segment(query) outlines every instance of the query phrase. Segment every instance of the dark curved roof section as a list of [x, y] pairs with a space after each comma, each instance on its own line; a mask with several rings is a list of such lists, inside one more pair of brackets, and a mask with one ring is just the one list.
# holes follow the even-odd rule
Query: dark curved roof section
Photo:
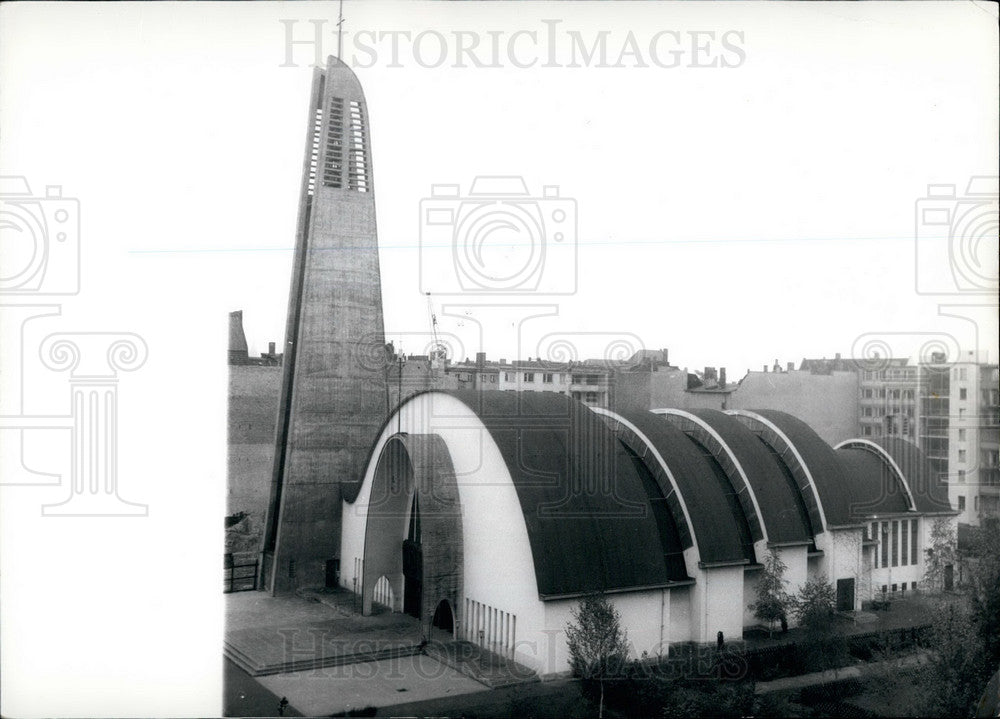
[[735, 418], [718, 410], [698, 409], [689, 412], [712, 427], [737, 458], [745, 473], [756, 498], [766, 530], [768, 542], [774, 545], [812, 543], [813, 538], [801, 496], [774, 454], [757, 436]]
[[678, 525], [669, 505], [668, 499], [664, 494], [660, 484], [640, 457], [625, 446], [626, 452], [642, 482], [657, 526], [663, 557], [670, 577], [687, 578], [687, 573], [681, 536], [678, 526], [687, 526], [683, 523]]
[[[753, 544], [745, 517], [723, 471], [709, 455], [683, 432], [654, 414], [644, 411], [625, 411], [618, 415], [638, 430], [645, 439], [640, 438], [634, 431], [610, 414], [604, 418], [614, 430], [620, 441], [639, 457], [658, 483], [669, 504], [676, 523], [689, 532], [681, 532], [684, 549], [693, 546], [692, 535], [697, 544], [699, 561], [706, 566], [754, 562]], [[664, 461], [676, 485], [675, 489], [650, 449], [655, 450]], [[686, 509], [691, 523], [689, 528], [681, 501]]]
[[947, 485], [943, 478], [938, 477], [931, 464], [922, 451], [913, 443], [899, 437], [887, 437], [874, 440], [888, 452], [905, 478], [911, 494], [916, 511], [929, 514], [953, 512], [948, 496]]
[[[681, 430], [713, 470], [711, 476], [717, 480], [739, 524], [746, 527], [747, 541], [750, 545], [765, 538], [765, 534], [761, 519], [757, 510], [752, 490], [745, 481], [728, 448], [712, 429], [696, 416], [684, 410], [666, 409], [651, 410], [652, 414], [659, 415], [663, 421]], [[753, 552], [749, 554], [753, 562]]]
[[[510, 473], [523, 513], [533, 557], [538, 591], [542, 599], [585, 593], [667, 585], [689, 580], [681, 564], [679, 573], [675, 562], [668, 566], [662, 535], [642, 481], [630, 456], [599, 416], [580, 403], [558, 393], [446, 391], [475, 412], [498, 447]], [[681, 553], [675, 528], [669, 553]]]
[[[826, 442], [805, 422], [790, 414], [775, 410], [752, 410], [777, 428], [788, 440], [801, 459], [818, 495], [818, 503], [813, 497], [813, 490], [799, 484], [800, 491], [809, 510], [814, 531], [823, 528], [823, 523], [818, 524], [813, 516], [821, 511], [826, 525], [841, 526], [856, 523], [856, 519], [851, 516], [851, 498], [843, 468], [833, 448]], [[797, 460], [790, 456], [792, 450], [781, 447], [781, 440], [765, 424], [758, 433], [794, 470]]]
[[849, 490], [850, 503], [849, 512], [854, 521], [860, 521], [874, 515], [901, 514], [909, 512], [909, 503], [905, 493], [901, 487], [894, 469], [878, 454], [870, 450], [854, 446], [843, 446], [835, 450], [838, 459], [842, 465]]

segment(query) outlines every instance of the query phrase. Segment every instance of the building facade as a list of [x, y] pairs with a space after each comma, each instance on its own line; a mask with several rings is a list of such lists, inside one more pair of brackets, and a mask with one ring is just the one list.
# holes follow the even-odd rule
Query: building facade
[[607, 408], [612, 402], [612, 391], [614, 383], [614, 369], [605, 363], [593, 362], [570, 362], [562, 363], [539, 360], [489, 361], [484, 353], [478, 353], [475, 362], [461, 362], [448, 364], [447, 373], [454, 377], [459, 388], [492, 391], [552, 392], [573, 398], [588, 406]]
[[867, 439], [902, 438], [916, 443], [925, 453], [935, 473], [947, 482], [951, 503], [958, 510], [960, 523], [979, 526], [984, 518], [1000, 516], [1000, 467], [997, 462], [1000, 443], [1000, 408], [998, 404], [998, 365], [978, 362], [970, 352], [956, 361], [947, 361], [943, 355], [936, 355], [919, 364], [888, 358], [859, 364], [859, 435]]

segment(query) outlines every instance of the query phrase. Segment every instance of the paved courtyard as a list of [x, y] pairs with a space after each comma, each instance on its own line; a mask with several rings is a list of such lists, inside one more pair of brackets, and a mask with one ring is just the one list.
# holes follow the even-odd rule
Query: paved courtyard
[[[226, 675], [227, 706], [238, 712], [276, 714], [277, 698], [286, 697], [291, 705], [285, 715], [327, 716], [334, 713], [483, 692], [484, 685], [429, 656], [418, 654], [365, 661], [365, 655], [376, 655], [387, 650], [415, 651], [422, 641], [418, 621], [404, 614], [386, 612], [366, 617], [357, 614], [354, 597], [346, 592], [308, 592], [290, 596], [276, 597], [257, 591], [226, 594], [226, 654], [239, 660]], [[348, 663], [278, 673], [282, 664], [316, 659], [337, 661], [342, 656]], [[264, 690], [258, 699], [254, 698], [247, 682], [258, 684]], [[266, 675], [249, 678], [244, 671], [263, 670]]]
[[283, 664], [300, 663], [287, 669], [307, 668], [301, 665], [314, 659], [322, 663], [334, 663], [343, 658], [370, 656], [380, 658], [391, 652], [415, 651], [421, 641], [419, 622], [406, 614], [386, 612], [366, 617], [356, 612], [354, 595], [346, 592], [317, 592], [291, 596], [273, 597], [263, 592], [250, 591], [226, 595], [226, 619], [225, 642], [228, 655], [252, 674], [271, 673], [282, 670]]
[[285, 696], [296, 710], [306, 716], [327, 716], [331, 714], [370, 707], [385, 707], [407, 702], [412, 702], [484, 692], [485, 686], [426, 655], [414, 655], [373, 662], [359, 663], [284, 674], [257, 677], [256, 681], [277, 696]]

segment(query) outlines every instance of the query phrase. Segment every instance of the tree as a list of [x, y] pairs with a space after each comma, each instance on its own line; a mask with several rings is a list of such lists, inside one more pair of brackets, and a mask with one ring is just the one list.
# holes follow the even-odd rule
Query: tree
[[957, 543], [953, 523], [948, 518], [937, 518], [931, 526], [929, 541], [930, 546], [925, 550], [926, 557], [925, 582], [930, 589], [939, 591], [943, 589], [944, 585], [946, 566], [954, 566], [957, 560]]
[[628, 656], [627, 632], [621, 628], [620, 614], [603, 594], [592, 594], [584, 599], [577, 608], [571, 610], [573, 622], [567, 624], [566, 631], [571, 665], [574, 675], [583, 679], [585, 692], [588, 683], [596, 681], [600, 690], [599, 717], [603, 716], [605, 679], [621, 676]]
[[991, 666], [1000, 666], [1000, 520], [992, 518], [983, 522], [974, 549], [976, 559], [972, 570], [969, 591], [969, 600], [973, 619], [983, 640], [986, 659]]
[[795, 597], [790, 602], [793, 612], [801, 624], [810, 630], [826, 633], [833, 629], [832, 619], [835, 613], [836, 605], [836, 593], [834, 587], [825, 576], [821, 575], [813, 579], [808, 580]]
[[806, 671], [817, 671], [841, 667], [848, 655], [847, 642], [841, 634], [836, 631], [835, 614], [836, 604], [836, 593], [832, 583], [823, 575], [806, 582], [795, 597], [790, 601], [793, 613], [806, 631], [803, 659]]
[[774, 624], [785, 617], [789, 603], [789, 597], [785, 589], [787, 582], [783, 577], [787, 567], [782, 561], [776, 549], [771, 548], [764, 562], [763, 569], [759, 577], [756, 590], [756, 601], [748, 606], [758, 620], [767, 623], [769, 636], [773, 636]]
[[931, 631], [930, 650], [929, 685], [934, 688], [926, 714], [945, 717], [970, 715], [993, 669], [987, 661], [983, 637], [975, 619], [974, 612], [967, 602], [959, 601], [940, 607]]

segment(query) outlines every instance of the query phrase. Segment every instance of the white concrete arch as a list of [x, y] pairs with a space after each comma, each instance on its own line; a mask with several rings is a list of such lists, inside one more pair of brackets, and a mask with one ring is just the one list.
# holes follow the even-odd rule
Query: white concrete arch
[[797, 463], [802, 470], [803, 476], [807, 481], [817, 506], [821, 522], [820, 531], [827, 531], [827, 520], [818, 488], [807, 464], [790, 438], [774, 423], [761, 415], [748, 410], [727, 410], [725, 413], [733, 416], [747, 418], [760, 423], [776, 434], [791, 452]]
[[755, 512], [756, 518], [761, 530], [762, 539], [766, 542], [770, 541], [759, 503], [744, 469], [733, 451], [713, 427], [702, 419], [692, 413], [683, 410], [671, 408], [652, 409], [653, 414], [678, 417], [693, 423], [711, 437], [726, 454], [728, 459], [732, 463], [740, 477]]
[[674, 493], [677, 497], [687, 525], [695, 555], [696, 561], [701, 562], [701, 555], [693, 523], [683, 495], [667, 463], [648, 437], [641, 432], [635, 425], [617, 413], [598, 407], [591, 407], [591, 410], [598, 414], [609, 418], [627, 428], [637, 436], [649, 449], [669, 480]]

